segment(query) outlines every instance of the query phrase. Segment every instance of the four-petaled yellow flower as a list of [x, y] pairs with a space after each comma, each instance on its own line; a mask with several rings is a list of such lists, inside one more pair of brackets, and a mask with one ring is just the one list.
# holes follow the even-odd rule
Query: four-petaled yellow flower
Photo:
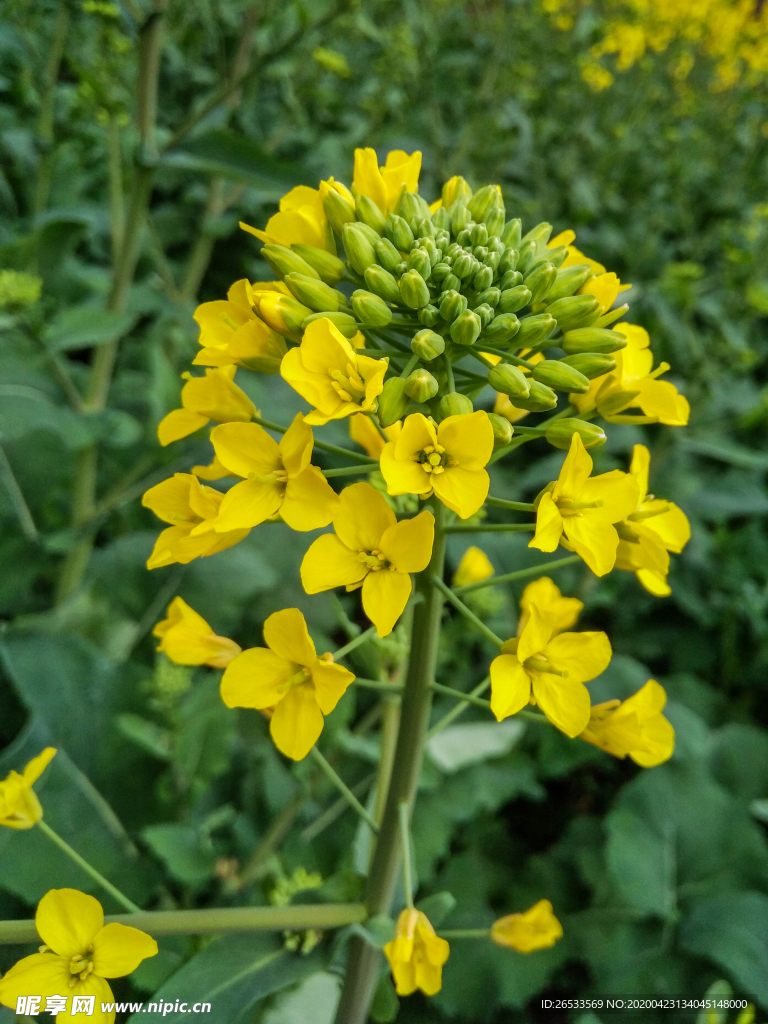
[[[287, 350], [284, 338], [256, 316], [253, 309], [256, 299], [252, 287], [246, 278], [234, 283], [229, 290], [227, 300], [219, 300], [203, 303], [196, 309], [194, 317], [200, 327], [199, 343], [202, 347], [192, 364], [216, 367], [235, 365], [261, 373], [274, 374], [279, 372], [280, 363]], [[288, 292], [287, 287], [281, 284], [281, 288]]]
[[[360, 413], [351, 416], [349, 420], [349, 430], [350, 438], [363, 448], [371, 458], [379, 459], [387, 441], [381, 435], [370, 416]], [[398, 421], [383, 429], [387, 439], [393, 441], [399, 437], [402, 430], [402, 421]]]
[[323, 191], [306, 186], [297, 186], [281, 198], [278, 212], [270, 218], [264, 231], [240, 222], [240, 227], [265, 243], [279, 244], [288, 247], [297, 244], [311, 245], [335, 253], [335, 245], [331, 228], [327, 221], [323, 208]]
[[230, 365], [206, 370], [205, 377], [193, 377], [188, 372], [182, 375], [187, 381], [181, 392], [182, 408], [173, 410], [166, 415], [158, 426], [158, 440], [164, 446], [193, 433], [211, 421], [219, 423], [236, 421], [247, 422], [257, 413], [256, 407], [248, 397], [234, 382], [236, 365]]
[[335, 534], [324, 534], [312, 543], [302, 561], [301, 576], [306, 593], [313, 594], [344, 585], [350, 591], [362, 586], [362, 603], [365, 613], [374, 624], [380, 637], [390, 633], [405, 607], [412, 590], [410, 573], [423, 571], [430, 561], [434, 537], [434, 516], [426, 509], [413, 518], [399, 522], [383, 496], [367, 483], [359, 483], [347, 487], [341, 492], [339, 508], [333, 520]]
[[171, 524], [158, 538], [146, 566], [151, 569], [178, 562], [186, 565], [195, 558], [212, 555], [236, 544], [250, 532], [247, 528], [221, 533], [216, 531], [215, 524], [224, 495], [213, 488], [202, 485], [195, 475], [178, 473], [172, 477], [151, 488], [143, 495], [142, 504], [151, 509], [161, 520]]
[[491, 928], [491, 938], [496, 944], [514, 949], [522, 953], [528, 953], [553, 946], [563, 935], [562, 926], [554, 914], [550, 900], [542, 899], [524, 912], [507, 915], [497, 920]]
[[[669, 382], [656, 379], [671, 368], [663, 361], [654, 371], [649, 335], [642, 327], [627, 323], [621, 323], [612, 328], [627, 337], [627, 347], [614, 353], [617, 368], [609, 374], [593, 379], [587, 393], [570, 395], [570, 400], [582, 414], [596, 408], [606, 421], [616, 423], [661, 423], [674, 426], [683, 426], [688, 423], [690, 407], [686, 398], [678, 393], [677, 388]], [[640, 408], [642, 415], [624, 414], [624, 410], [635, 407]]]
[[662, 500], [648, 494], [648, 485], [650, 453], [644, 445], [635, 445], [630, 470], [639, 487], [639, 497], [636, 509], [624, 520], [615, 525], [620, 539], [617, 551], [616, 568], [633, 571], [644, 588], [656, 596], [668, 596], [671, 592], [667, 579], [669, 564], [669, 552], [680, 553], [690, 538], [690, 526], [687, 518], [680, 508], [673, 503]]
[[315, 408], [304, 418], [310, 425], [319, 425], [360, 412], [375, 412], [377, 400], [383, 389], [384, 378], [388, 365], [388, 359], [374, 359], [357, 352], [329, 319], [324, 317], [310, 323], [306, 329], [300, 346], [291, 350], [284, 358], [281, 367], [282, 377]]
[[74, 997], [95, 996], [95, 1009], [88, 1019], [96, 1024], [112, 1024], [116, 1018], [114, 1009], [102, 1010], [101, 1003], [114, 1004], [114, 996], [106, 979], [117, 978], [132, 973], [144, 959], [156, 955], [158, 948], [155, 940], [139, 929], [114, 922], [105, 925], [101, 904], [93, 897], [73, 889], [52, 889], [40, 900], [35, 917], [36, 928], [44, 944], [40, 951], [20, 960], [0, 979], [0, 1004], [15, 1008], [19, 996], [37, 995], [44, 999], [56, 995], [67, 998], [66, 1009], [55, 1017], [59, 1024], [69, 1024], [86, 1013], [83, 1009], [73, 1015]]
[[31, 829], [43, 816], [42, 807], [32, 787], [56, 753], [56, 748], [47, 747], [27, 764], [22, 774], [12, 771], [0, 783], [0, 825], [19, 830]]
[[397, 994], [402, 996], [411, 995], [417, 988], [429, 996], [438, 993], [442, 984], [442, 967], [450, 955], [449, 943], [436, 935], [433, 926], [424, 913], [412, 908], [406, 908], [399, 915], [395, 938], [384, 946], [384, 952], [389, 962], [395, 982]]
[[210, 434], [217, 458], [233, 474], [244, 479], [228, 491], [222, 502], [215, 525], [217, 533], [252, 528], [279, 512], [282, 519], [294, 530], [307, 531], [326, 526], [330, 523], [338, 506], [338, 497], [320, 470], [310, 464], [313, 447], [313, 432], [298, 413], [278, 444], [262, 427], [252, 423], [231, 423], [216, 427]]
[[397, 440], [386, 444], [381, 456], [380, 466], [390, 495], [413, 493], [425, 498], [434, 493], [439, 500], [463, 519], [473, 516], [487, 498], [490, 477], [485, 469], [493, 451], [493, 428], [486, 412], [481, 410], [470, 414], [449, 416], [437, 426], [421, 413], [412, 414], [405, 419], [402, 431]]
[[409, 156], [403, 151], [397, 150], [389, 152], [386, 158], [385, 166], [380, 168], [375, 150], [371, 148], [355, 149], [354, 160], [353, 187], [358, 195], [365, 195], [374, 201], [385, 215], [393, 211], [396, 207], [404, 191], [415, 193], [418, 189], [418, 182], [421, 166], [422, 154], [418, 151]]
[[592, 707], [589, 724], [580, 738], [620, 758], [628, 756], [641, 767], [651, 767], [662, 763], [670, 758], [674, 750], [675, 734], [671, 723], [663, 716], [662, 711], [666, 703], [666, 694], [662, 686], [654, 680], [649, 680], [638, 692], [623, 702], [612, 700]]
[[221, 696], [227, 706], [259, 709], [274, 708], [270, 723], [270, 732], [276, 746], [283, 754], [297, 761], [305, 757], [317, 741], [323, 729], [325, 715], [330, 714], [355, 677], [353, 673], [334, 662], [331, 654], [318, 655], [308, 632], [304, 616], [297, 608], [289, 608], [274, 613], [265, 620], [263, 631], [267, 647], [248, 649], [236, 657], [226, 669], [221, 682]]
[[494, 575], [495, 570], [487, 555], [479, 547], [473, 546], [466, 550], [453, 576], [452, 583], [453, 587], [461, 587], [484, 580]]
[[176, 597], [169, 605], [167, 611], [167, 618], [158, 623], [153, 630], [153, 635], [161, 640], [156, 650], [163, 652], [173, 662], [184, 665], [206, 665], [217, 668], [225, 668], [242, 650], [238, 644], [228, 638], [216, 635], [207, 622], [180, 597]]
[[522, 710], [528, 703], [537, 704], [552, 723], [572, 738], [580, 734], [586, 727], [590, 714], [590, 697], [584, 683], [606, 670], [611, 658], [611, 645], [604, 632], [556, 633], [559, 615], [551, 609], [542, 612], [534, 603], [528, 608], [528, 619], [519, 637], [505, 642], [490, 668], [492, 690], [491, 709], [499, 721]]
[[554, 582], [547, 577], [542, 577], [526, 586], [520, 600], [521, 613], [518, 621], [517, 636], [521, 634], [530, 617], [532, 607], [536, 606], [543, 615], [550, 617], [553, 621], [553, 635], [561, 632], [574, 625], [583, 609], [583, 603], [576, 598], [564, 597]]
[[535, 535], [528, 546], [547, 552], [555, 551], [564, 533], [567, 540], [567, 547], [576, 552], [597, 576], [605, 575], [614, 567], [619, 536], [613, 524], [623, 520], [636, 509], [639, 491], [637, 481], [630, 475], [616, 470], [590, 478], [593, 462], [578, 434], [574, 434], [569, 451], [557, 480], [548, 486], [538, 502]]

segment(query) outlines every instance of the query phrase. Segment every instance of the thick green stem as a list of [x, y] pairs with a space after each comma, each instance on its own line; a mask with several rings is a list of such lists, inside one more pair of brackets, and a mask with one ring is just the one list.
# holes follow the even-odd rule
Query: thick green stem
[[[400, 821], [399, 805], [404, 802], [412, 809], [417, 787], [430, 711], [443, 603], [442, 592], [431, 583], [443, 576], [446, 538], [443, 522], [444, 507], [433, 499], [436, 527], [432, 556], [428, 568], [416, 576], [416, 588], [422, 599], [414, 607], [411, 646], [402, 705], [400, 726], [387, 802], [366, 891], [366, 904], [371, 914], [389, 912], [401, 860]], [[377, 981], [381, 953], [358, 937], [352, 939], [346, 976], [335, 1024], [365, 1024]]]
[[47, 208], [52, 176], [55, 100], [60, 68], [63, 57], [70, 17], [69, 5], [62, 0], [59, 4], [56, 22], [47, 61], [38, 127], [38, 141], [41, 151], [37, 172], [32, 208], [33, 215], [37, 216]]

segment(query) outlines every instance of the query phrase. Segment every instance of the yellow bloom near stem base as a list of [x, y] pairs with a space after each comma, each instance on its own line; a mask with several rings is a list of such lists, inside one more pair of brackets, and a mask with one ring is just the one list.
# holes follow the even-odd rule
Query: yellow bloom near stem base
[[484, 580], [494, 575], [495, 570], [487, 555], [479, 547], [473, 546], [466, 550], [453, 576], [452, 583], [453, 587], [460, 587]]
[[174, 663], [184, 665], [206, 665], [216, 668], [225, 668], [242, 650], [239, 645], [229, 638], [216, 635], [207, 622], [180, 597], [176, 597], [167, 608], [167, 618], [156, 625], [152, 634], [161, 640], [156, 650], [163, 652]]
[[43, 816], [43, 811], [38, 798], [32, 787], [41, 775], [56, 753], [56, 748], [48, 747], [28, 763], [21, 774], [12, 770], [0, 784], [0, 825], [17, 830], [31, 829]]
[[418, 989], [430, 997], [440, 990], [442, 983], [442, 967], [450, 955], [450, 948], [447, 941], [437, 936], [431, 923], [423, 912], [413, 909], [404, 909], [399, 916], [395, 938], [384, 946], [384, 952], [389, 962], [395, 982], [397, 995], [408, 996]]
[[45, 1001], [50, 995], [66, 998], [66, 1009], [55, 1017], [58, 1022], [80, 1021], [87, 1018], [83, 1011], [73, 1013], [77, 997], [95, 997], [94, 1011], [87, 1019], [96, 1024], [111, 1024], [116, 1019], [114, 1010], [102, 1011], [101, 1002], [113, 1004], [114, 997], [107, 980], [130, 974], [144, 959], [156, 955], [158, 948], [154, 939], [138, 929], [114, 922], [105, 925], [101, 904], [93, 897], [73, 889], [50, 890], [40, 901], [35, 918], [36, 927], [44, 944], [40, 951], [17, 962], [0, 980], [0, 1004], [15, 1008], [19, 996], [38, 995]]
[[228, 665], [221, 682], [221, 696], [227, 706], [260, 709], [275, 708], [270, 720], [270, 732], [277, 748], [285, 755], [297, 761], [304, 758], [318, 740], [324, 725], [324, 715], [330, 714], [355, 677], [348, 669], [333, 663], [331, 654], [319, 656], [309, 635], [304, 617], [298, 609], [290, 608], [271, 614], [264, 623], [264, 638], [268, 647], [252, 648], [241, 653]]
[[522, 953], [529, 953], [553, 946], [563, 935], [562, 926], [554, 914], [550, 900], [542, 899], [525, 912], [508, 915], [497, 920], [491, 928], [491, 938], [496, 944], [517, 950]]
[[158, 438], [163, 447], [193, 433], [211, 421], [222, 423], [234, 421], [248, 422], [257, 412], [255, 405], [234, 382], [235, 366], [230, 365], [206, 370], [205, 377], [193, 377], [189, 374], [184, 375], [187, 381], [181, 392], [182, 408], [174, 410], [167, 414], [158, 426]]
[[666, 694], [662, 686], [654, 680], [649, 680], [637, 693], [623, 702], [613, 700], [592, 707], [589, 724], [580, 738], [619, 758], [629, 757], [642, 767], [651, 767], [661, 764], [670, 758], [674, 750], [675, 734], [671, 723], [663, 716], [662, 711], [666, 703]]

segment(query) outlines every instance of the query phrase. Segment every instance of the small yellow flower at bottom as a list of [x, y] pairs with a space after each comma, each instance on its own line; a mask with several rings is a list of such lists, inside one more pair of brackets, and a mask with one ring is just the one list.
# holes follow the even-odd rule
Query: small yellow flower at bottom
[[482, 581], [494, 575], [495, 570], [487, 555], [479, 547], [473, 546], [466, 550], [457, 568], [452, 580], [452, 585], [459, 587]]
[[450, 951], [449, 943], [436, 935], [433, 926], [423, 912], [406, 908], [399, 914], [395, 938], [384, 946], [384, 952], [389, 962], [395, 982], [397, 994], [402, 996], [411, 995], [417, 988], [431, 997], [440, 990], [442, 983], [442, 967], [449, 957]]
[[158, 623], [153, 630], [153, 635], [161, 640], [156, 650], [163, 652], [174, 663], [184, 665], [206, 665], [217, 668], [225, 668], [242, 650], [237, 643], [228, 638], [216, 635], [207, 622], [180, 597], [176, 597], [168, 606], [166, 619]]
[[563, 935], [562, 926], [554, 914], [550, 900], [542, 899], [525, 912], [508, 915], [497, 920], [491, 928], [491, 938], [496, 944], [514, 949], [522, 953], [528, 953], [553, 946]]
[[27, 764], [22, 774], [12, 771], [4, 780], [0, 781], [0, 825], [19, 830], [31, 829], [43, 816], [42, 807], [32, 787], [57, 752], [54, 747], [47, 747]]
[[293, 760], [302, 760], [318, 740], [324, 725], [324, 715], [329, 715], [355, 678], [353, 673], [340, 665], [334, 664], [330, 653], [319, 656], [309, 635], [304, 617], [298, 609], [292, 608], [275, 612], [266, 619], [263, 630], [267, 648], [258, 647], [246, 650], [233, 659], [226, 669], [221, 682], [221, 695], [227, 707], [246, 707], [260, 710], [274, 708], [270, 721], [270, 732], [277, 748]]
[[96, 1024], [112, 1024], [115, 1018], [114, 1010], [101, 1010], [101, 1002], [113, 1004], [114, 997], [106, 979], [121, 977], [134, 971], [143, 959], [156, 955], [158, 948], [154, 939], [138, 929], [117, 923], [104, 924], [103, 910], [98, 900], [77, 890], [67, 888], [49, 891], [40, 901], [35, 918], [36, 927], [44, 944], [39, 952], [23, 958], [0, 979], [0, 1004], [15, 1008], [18, 998], [32, 994], [42, 997], [57, 996], [66, 998], [66, 1009], [57, 1016], [57, 1022], [73, 1021], [74, 1000], [78, 997], [95, 997], [94, 1012], [88, 1018]]
[[649, 680], [638, 692], [623, 702], [613, 700], [592, 707], [589, 724], [580, 738], [619, 758], [629, 757], [642, 767], [650, 767], [658, 765], [669, 759], [674, 751], [675, 735], [673, 725], [661, 714], [666, 702], [666, 694], [662, 686], [654, 680]]

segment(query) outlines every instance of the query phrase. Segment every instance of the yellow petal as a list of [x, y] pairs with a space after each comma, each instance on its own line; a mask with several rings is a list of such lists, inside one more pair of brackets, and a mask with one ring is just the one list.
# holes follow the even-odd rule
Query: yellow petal
[[522, 953], [528, 953], [553, 946], [563, 935], [562, 926], [554, 915], [551, 902], [545, 899], [540, 901], [523, 913], [511, 914], [494, 921], [491, 931], [491, 939], [499, 945], [512, 948]]
[[359, 560], [357, 553], [349, 550], [334, 534], [325, 534], [314, 541], [307, 551], [301, 565], [301, 578], [303, 587], [308, 594], [314, 594], [340, 586], [351, 586], [363, 580], [369, 569]]
[[561, 246], [570, 246], [576, 238], [576, 234], [572, 229], [567, 229], [550, 239], [546, 248], [557, 248]]
[[638, 580], [647, 591], [657, 597], [664, 597], [668, 596], [672, 593], [671, 588], [664, 576], [660, 576], [651, 570], [645, 569], [640, 569], [635, 572]]
[[430, 511], [424, 510], [412, 519], [402, 521], [388, 528], [381, 536], [380, 549], [400, 573], [422, 572], [427, 566], [431, 558], [434, 536], [434, 517]]
[[[654, 379], [644, 381], [636, 403], [642, 410], [645, 415], [653, 417], [663, 424], [675, 426], [683, 426], [688, 424], [689, 407], [687, 402], [678, 392], [676, 387], [668, 381]], [[684, 405], [678, 402], [682, 397]]]
[[[41, 997], [43, 1009], [45, 1004], [45, 997], [58, 994], [69, 995], [71, 991], [69, 987], [72, 976], [69, 970], [69, 960], [50, 952], [32, 954], [23, 958], [8, 970], [0, 980], [0, 1004], [15, 1009], [19, 996], [37, 995]], [[19, 1017], [14, 1019], [26, 1020], [31, 1018]]]
[[446, 417], [438, 426], [437, 435], [438, 441], [462, 469], [472, 471], [482, 470], [488, 462], [493, 452], [493, 429], [487, 413], [482, 409], [471, 414]]
[[547, 673], [536, 672], [533, 681], [533, 691], [536, 701], [549, 720], [558, 728], [571, 738], [578, 736], [585, 729], [590, 717], [590, 700], [589, 693], [583, 683], [569, 680]]
[[610, 641], [604, 632], [566, 632], [552, 638], [546, 646], [546, 656], [554, 666], [568, 673], [568, 679], [576, 679], [582, 682], [593, 679], [607, 668], [612, 656]]
[[209, 557], [234, 545], [248, 535], [249, 530], [235, 530], [225, 533], [217, 533], [213, 528], [213, 523], [206, 523], [196, 529], [204, 529], [208, 532], [201, 535], [190, 534], [175, 541], [172, 546], [172, 557], [169, 561], [176, 561], [182, 564], [187, 564], [198, 557]]
[[225, 496], [215, 523], [215, 528], [218, 533], [226, 533], [233, 530], [249, 529], [263, 522], [275, 514], [280, 509], [282, 502], [282, 488], [276, 483], [269, 484], [250, 480], [243, 480], [230, 489]]
[[263, 628], [264, 638], [269, 648], [280, 657], [304, 666], [310, 666], [314, 663], [316, 656], [315, 646], [309, 635], [304, 615], [296, 608], [287, 608], [271, 614], [266, 620]]
[[249, 421], [257, 412], [255, 405], [231, 378], [234, 367], [225, 367], [218, 369], [208, 369], [205, 377], [190, 378], [182, 390], [182, 403], [184, 408], [201, 414], [219, 423], [234, 421]]
[[197, 519], [190, 506], [190, 487], [193, 477], [188, 474], [177, 473], [172, 477], [167, 479], [151, 488], [143, 495], [142, 506], [149, 508], [162, 520], [171, 524], [176, 525], [183, 523], [195, 523]]
[[93, 939], [93, 955], [94, 973], [103, 978], [117, 978], [132, 973], [144, 959], [156, 955], [158, 951], [157, 943], [151, 936], [136, 928], [113, 922], [104, 926]]
[[188, 536], [192, 526], [186, 527], [170, 527], [162, 531], [155, 544], [152, 553], [147, 561], [147, 569], [153, 569], [174, 563], [177, 559], [176, 554], [179, 542]]
[[629, 471], [629, 474], [637, 481], [639, 493], [638, 503], [645, 501], [648, 491], [649, 474], [650, 464], [650, 452], [644, 445], [636, 444], [633, 448], [633, 455]]
[[643, 525], [660, 537], [667, 550], [679, 554], [690, 538], [691, 533], [688, 519], [679, 507], [670, 502], [669, 509], [665, 512], [644, 520]]
[[370, 417], [364, 414], [355, 414], [349, 418], [349, 431], [351, 439], [361, 446], [371, 458], [379, 458], [386, 442], [381, 436]]
[[477, 512], [487, 497], [490, 481], [487, 471], [483, 469], [473, 471], [457, 467], [446, 467], [444, 474], [430, 474], [435, 495], [462, 519], [467, 519]]
[[45, 769], [57, 752], [56, 748], [49, 746], [44, 749], [41, 753], [28, 762], [23, 771], [23, 781], [26, 786], [31, 786], [42, 774]]
[[563, 631], [575, 623], [580, 613], [583, 609], [583, 604], [579, 599], [563, 597], [559, 589], [552, 580], [546, 577], [542, 577], [526, 586], [520, 600], [521, 613], [517, 631], [519, 636], [528, 619], [531, 607], [535, 605], [544, 613], [552, 616], [553, 626], [553, 634]]
[[175, 441], [191, 434], [203, 427], [209, 422], [209, 417], [196, 412], [181, 408], [169, 412], [160, 422], [157, 429], [158, 440], [162, 446], [166, 446]]
[[409, 574], [391, 570], [381, 570], [374, 572], [370, 572], [365, 578], [362, 589], [362, 602], [364, 612], [376, 627], [378, 636], [383, 637], [391, 632], [404, 609], [410, 595], [412, 586]]
[[294, 760], [303, 760], [319, 738], [323, 728], [324, 720], [316, 699], [313, 685], [310, 682], [293, 686], [282, 701], [277, 705], [270, 721], [270, 733], [278, 749], [284, 754]]
[[616, 470], [586, 480], [581, 491], [581, 500], [590, 502], [599, 500], [602, 504], [597, 510], [586, 510], [588, 515], [597, 515], [611, 523], [616, 523], [628, 517], [637, 507], [639, 500], [639, 486], [635, 476]]
[[386, 184], [379, 170], [378, 159], [375, 151], [371, 148], [355, 149], [354, 158], [353, 187], [357, 195], [366, 195], [375, 202], [383, 213], [390, 213], [388, 205], [389, 197]]
[[553, 498], [564, 497], [578, 499], [584, 486], [592, 471], [593, 465], [592, 459], [587, 452], [578, 433], [574, 433], [569, 450], [561, 470], [553, 492]]
[[387, 486], [387, 490], [390, 495], [396, 495], [409, 493], [418, 494], [425, 494], [430, 492], [432, 488], [432, 475], [426, 473], [419, 463], [397, 457], [397, 445], [394, 441], [384, 445], [380, 458], [380, 469]]
[[614, 567], [619, 537], [614, 527], [598, 516], [590, 516], [586, 514], [581, 517], [568, 517], [564, 522], [563, 529], [573, 549], [586, 563], [595, 575], [600, 576], [607, 574]]
[[563, 530], [563, 519], [550, 493], [545, 493], [541, 499], [537, 511], [535, 537], [529, 542], [528, 547], [538, 549], [547, 552], [554, 552], [558, 546]]
[[384, 167], [379, 169], [387, 190], [389, 211], [394, 209], [403, 191], [417, 192], [422, 159], [422, 153], [417, 151], [410, 155], [401, 150], [395, 150], [388, 153]]
[[354, 674], [344, 667], [319, 658], [314, 661], [311, 671], [312, 677], [315, 687], [315, 694], [318, 705], [324, 715], [329, 715], [355, 678]]
[[228, 665], [222, 678], [220, 690], [223, 701], [229, 707], [244, 707], [260, 709], [276, 705], [284, 696], [284, 684], [296, 671], [294, 664], [265, 648], [252, 648], [242, 652]]
[[195, 311], [194, 318], [200, 327], [200, 334], [198, 340], [201, 347], [220, 348], [225, 348], [229, 342], [235, 329], [248, 320], [253, 314], [225, 300], [217, 300], [199, 305]]
[[371, 551], [379, 548], [383, 534], [396, 524], [396, 517], [385, 498], [368, 483], [361, 482], [347, 487], [341, 492], [339, 508], [333, 520], [335, 531], [342, 543], [352, 551]]
[[487, 555], [479, 547], [471, 546], [464, 554], [453, 577], [452, 586], [460, 587], [484, 580], [494, 575], [495, 570]]
[[219, 461], [218, 457], [214, 455], [212, 461], [206, 466], [199, 465], [193, 466], [191, 472], [200, 479], [212, 481], [228, 477], [232, 475], [230, 471]]
[[211, 520], [215, 518], [219, 511], [224, 495], [216, 489], [204, 485], [195, 477], [189, 474], [188, 478], [190, 486], [189, 497], [190, 508], [202, 520]]
[[76, 955], [86, 953], [96, 934], [103, 927], [104, 917], [101, 905], [94, 897], [73, 889], [65, 888], [51, 890], [43, 897], [38, 905], [35, 920], [37, 931], [44, 943], [60, 956], [70, 959]]
[[431, 422], [422, 413], [416, 413], [405, 418], [402, 430], [395, 443], [394, 456], [399, 461], [407, 461], [410, 455], [417, 453], [429, 445], [435, 445], [437, 441], [437, 431]]
[[516, 654], [521, 663], [543, 651], [553, 633], [554, 621], [551, 613], [544, 613], [535, 605], [530, 608], [527, 622], [521, 632]]
[[228, 638], [217, 636], [206, 621], [178, 596], [170, 605], [168, 611], [168, 619], [156, 626], [152, 632], [162, 640], [157, 649], [164, 652], [169, 659], [177, 664], [190, 665], [208, 664], [213, 667], [225, 667], [242, 650], [236, 643]]
[[309, 466], [313, 448], [313, 434], [311, 429], [304, 421], [302, 414], [298, 412], [279, 444], [280, 456], [284, 467], [290, 476], [298, 476]]
[[517, 408], [512, 403], [510, 398], [506, 394], [500, 393], [496, 393], [493, 412], [498, 415], [502, 415], [513, 424], [521, 420], [529, 415], [529, 411]]
[[277, 443], [262, 427], [254, 423], [231, 422], [217, 426], [211, 432], [210, 438], [217, 456], [223, 465], [235, 475], [246, 478], [251, 474], [266, 475], [281, 467], [280, 451]]
[[339, 498], [320, 470], [313, 466], [308, 466], [302, 473], [288, 480], [280, 512], [282, 518], [292, 530], [307, 531], [327, 526], [338, 512], [339, 506]]
[[531, 680], [515, 655], [503, 654], [496, 657], [491, 663], [490, 670], [492, 691], [491, 696], [491, 708], [498, 721], [516, 713], [528, 704], [531, 693]]

